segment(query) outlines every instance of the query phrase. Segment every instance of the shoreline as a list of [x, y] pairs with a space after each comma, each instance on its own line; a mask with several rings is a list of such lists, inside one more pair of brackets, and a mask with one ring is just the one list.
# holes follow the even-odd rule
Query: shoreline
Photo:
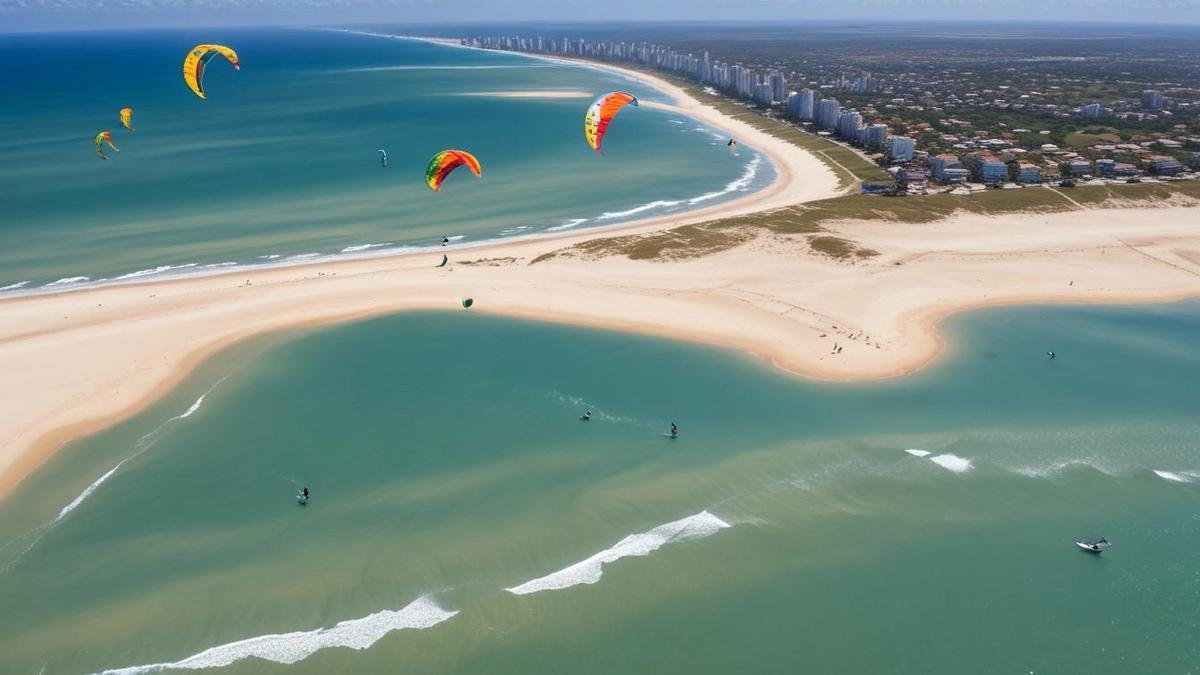
[[[645, 107], [672, 112], [690, 118], [695, 122], [753, 140], [745, 145], [766, 159], [775, 173], [773, 180], [753, 192], [738, 194], [712, 205], [576, 229], [539, 231], [526, 234], [498, 235], [447, 247], [406, 244], [372, 247], [360, 251], [286, 255], [279, 259], [256, 263], [191, 263], [191, 267], [178, 266], [180, 271], [124, 278], [118, 277], [67, 283], [63, 280], [31, 287], [26, 280], [11, 285], [15, 288], [0, 293], [0, 301], [168, 281], [244, 274], [256, 271], [376, 258], [400, 257], [447, 252], [463, 252], [508, 242], [544, 239], [567, 239], [579, 234], [604, 235], [642, 232], [666, 224], [681, 225], [756, 212], [840, 195], [835, 174], [808, 152], [773, 137], [743, 122], [732, 119], [691, 97], [680, 87], [656, 76], [607, 64], [549, 56], [513, 52], [524, 58], [598, 70], [630, 79], [657, 90], [676, 103], [642, 102]], [[334, 31], [377, 38], [421, 41], [447, 47], [493, 52], [459, 44], [456, 40], [344, 30]], [[813, 184], [801, 186], [795, 176], [803, 172]], [[540, 94], [545, 92], [500, 92], [507, 95]]]
[[[810, 154], [746, 125], [750, 146], [781, 155], [775, 183], [766, 189], [681, 216], [664, 216], [625, 224], [447, 249], [452, 265], [439, 269], [440, 250], [236, 270], [217, 275], [159, 279], [0, 299], [0, 400], [0, 499], [65, 444], [125, 420], [176, 387], [206, 358], [251, 338], [410, 310], [462, 311], [460, 298], [474, 297], [473, 312], [647, 334], [738, 350], [798, 375], [840, 382], [905, 375], [934, 361], [946, 347], [938, 322], [960, 311], [998, 305], [1162, 302], [1200, 295], [1200, 228], [1195, 227], [1196, 208], [1113, 209], [994, 217], [964, 214], [922, 225], [853, 220], [829, 225], [828, 234], [849, 236], [878, 255], [848, 263], [813, 251], [805, 236], [759, 232], [747, 242], [700, 258], [642, 262], [624, 257], [557, 257], [530, 265], [534, 259], [579, 243], [644, 233], [821, 198], [836, 185], [836, 176]], [[680, 106], [721, 113], [682, 97]]]

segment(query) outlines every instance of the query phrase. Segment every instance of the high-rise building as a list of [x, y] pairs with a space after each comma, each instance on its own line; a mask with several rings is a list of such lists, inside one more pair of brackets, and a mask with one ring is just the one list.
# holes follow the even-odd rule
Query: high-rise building
[[816, 105], [814, 113], [814, 120], [817, 126], [823, 129], [834, 129], [837, 124], [840, 107], [840, 103], [835, 99], [821, 99]]
[[768, 79], [771, 89], [773, 102], [781, 102], [786, 100], [788, 92], [786, 79], [782, 73], [776, 72], [770, 73], [769, 80]]
[[862, 125], [862, 118], [861, 114], [854, 110], [846, 110], [839, 113], [837, 124], [837, 131], [838, 135], [847, 140], [853, 142], [861, 142], [860, 129]]
[[1161, 91], [1155, 90], [1144, 90], [1142, 93], [1142, 106], [1149, 109], [1161, 109], [1164, 105], [1164, 99]]
[[1079, 112], [1080, 116], [1087, 119], [1097, 119], [1103, 117], [1105, 113], [1103, 106], [1099, 103], [1092, 103], [1080, 107]]
[[876, 123], [866, 127], [863, 144], [869, 148], [879, 149], [883, 150], [886, 146], [888, 134], [888, 127], [886, 124]]
[[760, 83], [755, 86], [753, 98], [756, 104], [763, 106], [769, 106], [772, 102], [773, 96], [771, 84], [765, 83]]
[[889, 150], [889, 154], [894, 161], [899, 162], [903, 162], [912, 161], [915, 148], [915, 140], [909, 137], [896, 136], [890, 138]]
[[816, 96], [814, 91], [810, 89], [804, 89], [799, 92], [800, 99], [799, 106], [799, 119], [806, 121], [811, 121], [814, 117], [816, 101]]

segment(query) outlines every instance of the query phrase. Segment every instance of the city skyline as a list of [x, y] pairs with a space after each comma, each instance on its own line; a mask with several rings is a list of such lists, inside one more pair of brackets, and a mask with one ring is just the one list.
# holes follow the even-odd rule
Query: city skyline
[[822, 22], [826, 21], [887, 22], [1011, 22], [1014, 16], [1022, 16], [1029, 22], [1200, 25], [1200, 14], [1191, 0], [1068, 0], [1050, 5], [1032, 0], [1015, 0], [1001, 4], [975, 0], [839, 0], [703, 0], [611, 1], [602, 5], [578, 0], [547, 2], [537, 0], [208, 0], [197, 4], [179, 0], [0, 0], [0, 13], [7, 32], [164, 27], [373, 23], [460, 23], [465, 16], [475, 23], [531, 22], [676, 22], [684, 15], [687, 21], [722, 22]]

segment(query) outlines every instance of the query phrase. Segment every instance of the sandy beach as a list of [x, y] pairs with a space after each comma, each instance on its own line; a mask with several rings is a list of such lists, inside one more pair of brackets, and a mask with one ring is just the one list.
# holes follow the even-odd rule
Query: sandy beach
[[685, 215], [551, 236], [447, 249], [451, 265], [438, 269], [439, 252], [345, 260], [93, 288], [0, 300], [0, 472], [0, 498], [64, 444], [128, 417], [179, 383], [198, 363], [230, 345], [266, 333], [414, 309], [461, 311], [460, 298], [475, 298], [472, 311], [640, 332], [748, 351], [794, 374], [841, 380], [896, 376], [928, 364], [943, 349], [935, 323], [950, 313], [974, 307], [1018, 303], [1162, 301], [1200, 295], [1200, 237], [1194, 208], [1118, 209], [998, 218], [969, 215], [921, 225], [847, 221], [828, 228], [878, 252], [877, 256], [847, 263], [813, 252], [804, 236], [762, 235], [730, 250], [695, 259], [671, 262], [561, 256], [530, 265], [535, 258], [594, 238], [647, 232], [836, 195], [836, 176], [812, 155], [705, 107], [668, 82], [632, 70], [627, 73], [673, 95], [677, 111], [724, 131], [767, 155], [776, 165], [778, 180], [762, 191]]

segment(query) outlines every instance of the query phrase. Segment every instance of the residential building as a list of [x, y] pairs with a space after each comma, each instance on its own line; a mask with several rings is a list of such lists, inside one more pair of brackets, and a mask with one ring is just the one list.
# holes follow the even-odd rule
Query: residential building
[[965, 181], [971, 175], [969, 171], [955, 155], [949, 154], [941, 154], [930, 157], [929, 162], [932, 176], [938, 181], [946, 183]]
[[788, 108], [790, 116], [803, 121], [810, 121], [814, 119], [815, 103], [815, 93], [810, 89], [804, 89], [795, 93], [788, 97]]
[[894, 162], [904, 162], [911, 161], [913, 158], [915, 147], [914, 139], [907, 137], [897, 136], [891, 138], [889, 144], [889, 154]]
[[886, 124], [876, 123], [866, 127], [863, 143], [869, 148], [878, 149], [882, 150], [886, 147], [888, 135], [888, 127]]
[[1040, 168], [1033, 164], [1025, 162], [1018, 163], [1017, 180], [1018, 182], [1027, 184], [1041, 182], [1042, 178]]
[[1194, 154], [1190, 159], [1189, 163], [1189, 167], [1194, 170], [1200, 170], [1200, 154]]
[[854, 110], [846, 110], [839, 113], [837, 124], [837, 131], [838, 135], [847, 140], [853, 142], [862, 142], [861, 136], [862, 118], [861, 114]]
[[781, 102], [786, 100], [788, 96], [787, 84], [785, 76], [781, 73], [775, 72], [770, 75], [768, 81], [771, 88], [771, 93], [773, 102]]
[[990, 157], [981, 161], [979, 169], [981, 181], [987, 184], [1004, 183], [1008, 178], [1008, 167], [1004, 162], [994, 157]]
[[1088, 160], [1082, 159], [1074, 159], [1065, 163], [1069, 169], [1072, 176], [1079, 176], [1090, 175], [1092, 172], [1092, 165]]
[[1157, 155], [1149, 158], [1147, 162], [1147, 169], [1151, 174], [1160, 175], [1176, 175], [1183, 172], [1184, 166], [1177, 160], [1172, 157], [1163, 155]]
[[816, 105], [814, 119], [817, 126], [824, 129], [834, 129], [837, 125], [840, 108], [840, 103], [835, 99], [821, 99]]
[[755, 86], [753, 97], [754, 102], [761, 106], [769, 106], [772, 102], [772, 89], [769, 83], [760, 83]]

